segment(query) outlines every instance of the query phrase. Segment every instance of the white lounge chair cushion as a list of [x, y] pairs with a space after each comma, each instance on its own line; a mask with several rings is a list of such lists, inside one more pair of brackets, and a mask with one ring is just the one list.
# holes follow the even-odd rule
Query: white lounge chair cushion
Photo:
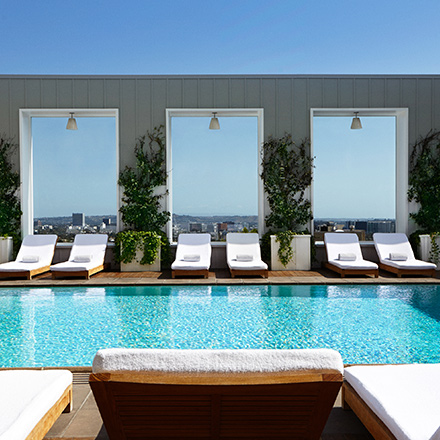
[[256, 349], [250, 350], [209, 350], [201, 349], [197, 350], [159, 349], [118, 349], [99, 350], [93, 361], [93, 373], [125, 371], [150, 371], [200, 373], [204, 372], [235, 373], [258, 372], [273, 372], [311, 370], [323, 370], [343, 372], [343, 365], [341, 356], [337, 351], [328, 349], [268, 350], [260, 350]]
[[[171, 270], [208, 270], [211, 263], [211, 238], [210, 234], [205, 233], [201, 234], [180, 234], [178, 238], [178, 244], [176, 250], [176, 257], [171, 266]], [[197, 260], [188, 259], [189, 256], [197, 256], [200, 258]]]
[[[103, 265], [107, 246], [108, 236], [105, 234], [77, 234], [74, 240], [68, 261], [56, 264], [51, 266], [50, 270], [55, 272], [58, 271], [66, 272], [87, 271]], [[80, 257], [89, 257], [88, 263], [85, 258]], [[83, 261], [77, 261], [78, 256]]]
[[[268, 265], [261, 260], [261, 251], [259, 241], [259, 235], [256, 233], [228, 233], [226, 237], [226, 244], [227, 262], [230, 269], [235, 270], [268, 270]], [[237, 255], [244, 255], [251, 256], [252, 260], [248, 261], [238, 260]]]
[[27, 370], [2, 370], [0, 374], [0, 440], [22, 440], [27, 437], [41, 419], [59, 399], [66, 389], [72, 382], [72, 372], [65, 370], [47, 370], [43, 371]]
[[[380, 260], [382, 264], [388, 265], [397, 268], [414, 270], [433, 269], [437, 268], [435, 264], [418, 260], [414, 256], [413, 251], [406, 235], [402, 233], [375, 233], [373, 236], [375, 247]], [[390, 254], [402, 254], [407, 255], [407, 259], [403, 261], [395, 260], [390, 259]]]
[[[378, 264], [363, 259], [361, 248], [359, 242], [358, 236], [353, 233], [324, 233], [324, 241], [329, 264], [330, 263], [342, 269], [365, 270], [378, 269]], [[356, 259], [352, 260], [340, 259], [340, 255], [354, 255]]]
[[[0, 264], [0, 271], [5, 272], [20, 272], [38, 269], [50, 265], [53, 257], [57, 239], [57, 235], [52, 234], [46, 235], [29, 235], [24, 238], [15, 261]], [[23, 261], [28, 259], [29, 256], [38, 257], [38, 262]]]
[[346, 380], [373, 411], [386, 425], [398, 440], [440, 440], [440, 364], [414, 364], [412, 365], [353, 366], [346, 368], [344, 374]]

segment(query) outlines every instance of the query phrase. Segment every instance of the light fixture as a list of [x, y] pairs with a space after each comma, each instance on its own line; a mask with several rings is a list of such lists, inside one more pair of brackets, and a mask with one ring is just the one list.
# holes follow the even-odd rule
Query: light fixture
[[209, 127], [210, 130], [219, 130], [220, 128], [219, 122], [217, 117], [216, 116], [216, 112], [213, 112], [213, 117], [211, 119]]
[[355, 115], [352, 121], [351, 128], [352, 129], [362, 129], [362, 125], [360, 120], [358, 116], [358, 113], [360, 112], [354, 112]]
[[66, 129], [71, 130], [76, 130], [78, 129], [76, 121], [74, 117], [73, 118], [74, 113], [72, 112], [69, 114], [71, 115], [69, 119], [68, 120], [67, 124]]

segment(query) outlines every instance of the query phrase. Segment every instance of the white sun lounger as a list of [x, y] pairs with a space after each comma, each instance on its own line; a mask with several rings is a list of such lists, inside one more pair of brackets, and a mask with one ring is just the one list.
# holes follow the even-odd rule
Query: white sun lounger
[[24, 238], [16, 259], [15, 261], [0, 264], [0, 278], [7, 277], [24, 277], [30, 280], [34, 276], [49, 271], [54, 254], [57, 240], [57, 236], [52, 234], [46, 235], [29, 235]]
[[92, 275], [104, 269], [104, 261], [108, 238], [107, 234], [77, 234], [74, 240], [69, 259], [68, 261], [56, 264], [51, 266], [52, 277], [84, 276], [88, 279]]
[[344, 372], [345, 380], [343, 388], [343, 402], [353, 410], [375, 439], [422, 440], [440, 440], [440, 364], [413, 364], [411, 365], [375, 365], [353, 366], [346, 367]]
[[0, 375], [0, 440], [40, 440], [44, 437], [61, 413], [70, 411], [72, 402], [72, 372], [65, 370], [1, 370]]
[[140, 438], [195, 439], [229, 438], [238, 439], [265, 439], [269, 440], [306, 438], [310, 440], [319, 440], [321, 434], [340, 388], [342, 380], [343, 364], [339, 353], [330, 349], [300, 350], [253, 350], [107, 349], [98, 351], [93, 362], [93, 371], [89, 381], [105, 426], [110, 438], [132, 438], [134, 433]]
[[211, 235], [206, 233], [202, 234], [180, 234], [178, 238], [175, 261], [171, 264], [172, 273], [172, 277], [183, 275], [201, 275], [208, 279], [211, 260]]
[[339, 233], [324, 233], [324, 240], [327, 257], [328, 262], [325, 263], [325, 267], [340, 274], [342, 278], [346, 275], [372, 275], [377, 278], [379, 269], [377, 264], [363, 259], [363, 257], [357, 234], [353, 233]]
[[232, 278], [242, 275], [260, 275], [266, 278], [268, 277], [268, 265], [262, 261], [259, 240], [259, 235], [256, 233], [228, 233], [226, 236], [226, 245], [227, 263], [229, 267]]
[[380, 268], [387, 271], [394, 273], [399, 277], [403, 275], [422, 275], [435, 276], [436, 272], [436, 265], [432, 263], [422, 261], [415, 258], [413, 251], [406, 235], [402, 233], [373, 233], [374, 245], [380, 261]]

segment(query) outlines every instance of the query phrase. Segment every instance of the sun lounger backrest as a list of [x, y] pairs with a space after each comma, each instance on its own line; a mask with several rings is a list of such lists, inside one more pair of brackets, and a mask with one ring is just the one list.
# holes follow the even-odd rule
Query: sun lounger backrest
[[125, 438], [129, 433], [137, 432], [140, 437], [145, 436], [181, 439], [196, 439], [256, 438], [269, 440], [292, 438], [319, 439], [342, 382], [343, 363], [339, 353], [328, 350], [185, 350], [111, 349], [98, 352], [94, 360], [90, 383], [110, 439]]
[[326, 249], [328, 260], [338, 260], [341, 253], [342, 254], [355, 254], [357, 260], [362, 260], [363, 258], [357, 234], [353, 233], [324, 233], [324, 241]]
[[380, 260], [389, 260], [390, 254], [393, 253], [405, 254], [409, 260], [415, 259], [413, 251], [406, 235], [402, 233], [374, 233], [373, 237], [375, 248]]
[[55, 247], [57, 240], [57, 235], [51, 234], [46, 235], [29, 235], [24, 238], [16, 259], [17, 262], [23, 261], [27, 257], [38, 257], [38, 261], [39, 265], [44, 266], [50, 265], [54, 254]]
[[90, 256], [92, 262], [96, 262], [100, 264], [104, 261], [105, 254], [108, 240], [108, 234], [77, 234], [75, 237], [71, 252], [70, 254], [69, 261], [74, 261], [75, 257], [84, 256]]
[[248, 255], [252, 255], [254, 261], [261, 260], [261, 253], [259, 241], [259, 235], [256, 233], [229, 233], [226, 235], [227, 249], [227, 259], [230, 260], [236, 259], [237, 254]]
[[201, 261], [210, 260], [211, 256], [211, 234], [180, 234], [178, 238], [178, 245], [176, 251], [176, 260], [182, 259], [186, 255], [191, 254], [195, 254], [200, 255]]

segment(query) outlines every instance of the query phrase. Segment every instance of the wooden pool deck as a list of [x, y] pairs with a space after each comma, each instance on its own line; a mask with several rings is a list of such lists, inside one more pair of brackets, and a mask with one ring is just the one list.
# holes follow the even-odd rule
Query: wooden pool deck
[[[337, 274], [327, 270], [322, 269], [310, 271], [270, 271], [268, 279], [244, 277], [232, 279], [226, 270], [211, 271], [208, 279], [184, 277], [172, 280], [170, 271], [141, 273], [133, 272], [102, 272], [93, 276], [90, 280], [78, 279], [73, 278], [52, 280], [50, 274], [45, 274], [38, 276], [33, 280], [0, 280], [0, 287], [37, 287], [60, 286], [102, 286], [115, 285], [119, 286], [160, 285], [227, 285], [266, 284], [270, 285], [291, 284], [396, 284], [440, 284], [439, 273], [435, 278], [421, 277], [406, 277], [400, 278], [382, 271], [379, 277], [361, 276], [342, 278]], [[74, 366], [73, 411], [67, 414], [62, 414], [44, 439], [61, 440], [109, 440], [88, 383], [88, 377], [92, 368], [88, 367], [81, 368]], [[340, 397], [338, 397], [322, 435], [322, 440], [368, 440], [372, 438], [368, 432], [351, 411], [344, 411], [341, 407]]]

